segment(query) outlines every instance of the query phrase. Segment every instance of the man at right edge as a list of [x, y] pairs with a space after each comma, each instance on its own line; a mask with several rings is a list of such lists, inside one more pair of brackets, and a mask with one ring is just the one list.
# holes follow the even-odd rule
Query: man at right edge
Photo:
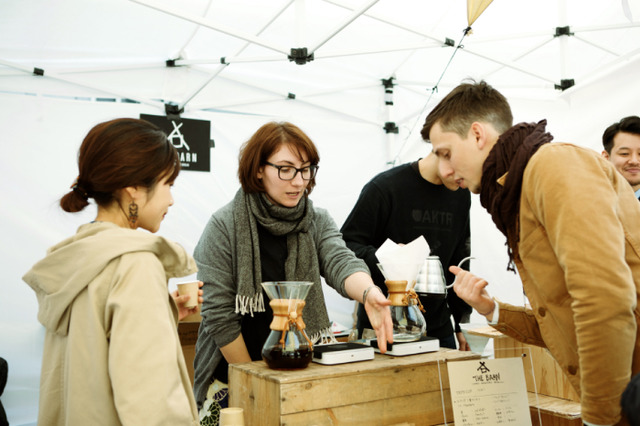
[[481, 204], [490, 213], [495, 224], [506, 237], [511, 268], [515, 262], [531, 307], [519, 307], [499, 302], [488, 295], [486, 281], [455, 266], [448, 269], [457, 276], [453, 286], [456, 293], [501, 332], [525, 343], [547, 347], [581, 397], [581, 417], [586, 425], [629, 425], [621, 413], [621, 396], [631, 377], [640, 371], [639, 309], [640, 279], [640, 206], [629, 184], [613, 165], [593, 150], [566, 143], [550, 143], [553, 137], [545, 130], [546, 120], [512, 126], [512, 113], [505, 97], [485, 82], [460, 84], [429, 113], [422, 131], [423, 138], [430, 140], [438, 157], [441, 175], [454, 177], [459, 186], [479, 195]]

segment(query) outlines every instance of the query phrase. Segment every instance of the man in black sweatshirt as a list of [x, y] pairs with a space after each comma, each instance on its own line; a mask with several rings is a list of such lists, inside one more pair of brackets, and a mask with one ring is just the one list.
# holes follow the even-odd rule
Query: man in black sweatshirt
[[[375, 283], [387, 294], [384, 278], [377, 266], [376, 250], [388, 239], [399, 244], [406, 244], [423, 235], [428, 243], [432, 254], [440, 257], [447, 282], [452, 283], [455, 277], [447, 270], [450, 265], [456, 265], [470, 254], [470, 192], [465, 189], [459, 189], [455, 182], [438, 174], [438, 157], [431, 153], [417, 161], [398, 166], [377, 175], [364, 186], [358, 200], [342, 227], [343, 238], [356, 255], [367, 263]], [[472, 309], [453, 292], [449, 291], [446, 298], [419, 296], [426, 311], [424, 315], [427, 326], [427, 336], [438, 338], [442, 347], [456, 348], [456, 337], [460, 350], [470, 350], [460, 328], [459, 323], [468, 322]], [[370, 328], [364, 308], [359, 303], [357, 326], [359, 338], [364, 328]]]

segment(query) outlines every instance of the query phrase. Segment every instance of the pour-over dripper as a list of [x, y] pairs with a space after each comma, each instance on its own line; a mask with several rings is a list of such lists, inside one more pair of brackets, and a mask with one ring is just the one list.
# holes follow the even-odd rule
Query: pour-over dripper
[[422, 262], [392, 262], [388, 261], [383, 263], [378, 263], [377, 265], [386, 280], [395, 281], [406, 281], [409, 287], [413, 287], [415, 284], [417, 276], [422, 266]]
[[394, 342], [405, 342], [418, 340], [426, 332], [426, 323], [424, 317], [420, 311], [424, 311], [418, 297], [413, 288], [416, 282], [416, 276], [422, 264], [423, 263], [412, 263], [388, 262], [384, 265], [378, 263], [378, 266], [386, 278], [385, 282], [388, 292], [388, 298], [391, 302], [390, 308], [393, 327], [393, 336]]
[[312, 343], [305, 332], [305, 325], [302, 319], [302, 311], [306, 303], [305, 299], [313, 283], [296, 281], [279, 281], [277, 282], [263, 282], [262, 286], [270, 299], [270, 305], [273, 311], [273, 319], [270, 325], [271, 331], [262, 349], [262, 357], [270, 368], [277, 369], [290, 369], [305, 368], [312, 359]]

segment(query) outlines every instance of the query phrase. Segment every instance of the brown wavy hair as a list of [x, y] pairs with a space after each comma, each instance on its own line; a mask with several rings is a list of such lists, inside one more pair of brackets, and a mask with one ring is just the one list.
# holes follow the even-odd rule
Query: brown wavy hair
[[476, 82], [470, 79], [468, 82], [460, 84], [442, 99], [427, 116], [421, 134], [424, 140], [429, 140], [430, 131], [434, 124], [438, 121], [443, 131], [456, 133], [462, 138], [466, 137], [473, 122], [484, 122], [491, 123], [500, 135], [513, 126], [513, 118], [511, 109], [505, 97], [499, 92], [484, 81]]
[[79, 212], [89, 204], [88, 199], [92, 197], [99, 206], [107, 206], [114, 200], [116, 191], [131, 186], [142, 186], [152, 192], [157, 182], [166, 177], [169, 183], [174, 182], [181, 168], [177, 150], [168, 140], [166, 134], [154, 124], [143, 120], [128, 118], [120, 118], [98, 124], [89, 131], [81, 144], [78, 155], [78, 163], [79, 175], [71, 190], [61, 198], [60, 205], [66, 212]]
[[[309, 137], [298, 127], [288, 122], [268, 122], [259, 128], [241, 147], [239, 157], [238, 177], [243, 190], [247, 193], [266, 192], [262, 180], [258, 178], [259, 169], [264, 166], [268, 158], [283, 145], [289, 145], [298, 156], [301, 161], [305, 153], [311, 165], [318, 165], [320, 158], [316, 147]], [[315, 177], [308, 182], [306, 190], [308, 195], [316, 185]]]

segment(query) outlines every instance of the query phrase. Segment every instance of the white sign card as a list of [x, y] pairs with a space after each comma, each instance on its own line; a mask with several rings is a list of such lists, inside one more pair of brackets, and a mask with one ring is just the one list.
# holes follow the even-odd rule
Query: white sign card
[[447, 364], [454, 417], [455, 424], [467, 426], [487, 426], [506, 425], [531, 426], [531, 421], [524, 372], [521, 358], [501, 358], [499, 359], [485, 359], [451, 362]]

